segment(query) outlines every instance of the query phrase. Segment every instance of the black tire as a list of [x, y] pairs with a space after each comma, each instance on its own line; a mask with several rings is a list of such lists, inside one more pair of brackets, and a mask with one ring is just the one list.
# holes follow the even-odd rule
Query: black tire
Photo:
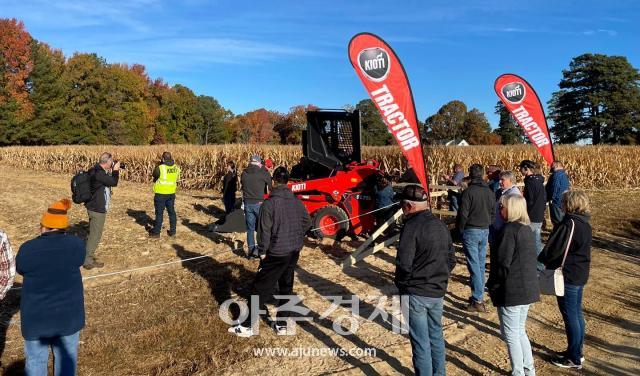
[[[348, 216], [344, 210], [334, 205], [329, 205], [320, 209], [314, 214], [312, 222], [312, 233], [317, 238], [327, 238], [339, 240], [346, 235], [350, 225], [348, 220]], [[336, 222], [336, 224], [332, 226], [327, 226], [332, 222]]]

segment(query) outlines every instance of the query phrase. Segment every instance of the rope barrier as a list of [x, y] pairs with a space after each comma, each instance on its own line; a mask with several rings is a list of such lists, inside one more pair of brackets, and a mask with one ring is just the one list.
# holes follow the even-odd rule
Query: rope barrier
[[[118, 275], [131, 273], [144, 270], [159, 268], [179, 263], [191, 261], [211, 256], [218, 253], [223, 253], [221, 252], [210, 252], [198, 256], [151, 265], [133, 268], [120, 271], [106, 273], [89, 276], [83, 278], [83, 281], [100, 278]], [[331, 224], [311, 229], [310, 231], [320, 230], [324, 228], [337, 225], [366, 215], [398, 205], [398, 202], [391, 204], [344, 220], [335, 222]], [[240, 248], [230, 249], [231, 252], [242, 250], [245, 247], [238, 247]], [[23, 287], [15, 287], [10, 290], [21, 290]]]
[[[83, 281], [117, 275], [131, 273], [143, 270], [159, 268], [175, 264], [199, 259], [211, 256], [216, 253], [207, 253], [202, 255], [190, 258], [178, 260], [157, 264], [134, 268], [120, 271], [112, 272], [90, 276], [83, 278]], [[352, 217], [326, 225], [311, 229], [310, 231], [321, 230], [325, 228], [337, 225], [342, 223], [349, 222], [354, 219], [361, 217], [398, 205], [400, 203], [396, 202], [389, 205]], [[606, 191], [640, 190], [640, 188], [625, 188], [614, 190], [586, 189], [586, 191], [593, 191], [608, 192]], [[230, 251], [235, 251], [242, 250], [243, 246], [239, 248], [231, 249]], [[20, 287], [10, 289], [13, 290], [19, 290], [22, 288]]]

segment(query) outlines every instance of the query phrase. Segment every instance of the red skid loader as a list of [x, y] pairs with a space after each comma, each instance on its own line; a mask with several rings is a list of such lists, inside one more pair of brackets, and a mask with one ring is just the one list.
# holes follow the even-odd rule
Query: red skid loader
[[375, 209], [374, 187], [379, 170], [377, 161], [362, 162], [361, 153], [361, 135], [360, 114], [358, 110], [351, 112], [340, 110], [319, 110], [307, 112], [307, 130], [303, 132], [303, 151], [304, 159], [292, 169], [292, 180], [288, 185], [306, 207], [312, 219], [313, 234], [317, 237], [340, 238], [345, 235], [357, 235], [373, 231], [375, 223], [374, 214], [367, 214]]
[[[293, 166], [291, 173], [292, 178], [288, 185], [306, 207], [312, 219], [312, 231], [314, 236], [338, 239], [346, 235], [368, 234], [374, 230], [375, 216], [369, 212], [375, 209], [374, 187], [379, 170], [377, 161], [362, 162], [361, 153], [361, 128], [359, 111], [350, 112], [342, 110], [319, 110], [307, 112], [307, 129], [303, 133], [302, 147], [304, 156], [298, 165]], [[224, 223], [216, 226], [215, 232], [237, 232], [246, 231], [243, 210], [235, 210], [226, 219]]]

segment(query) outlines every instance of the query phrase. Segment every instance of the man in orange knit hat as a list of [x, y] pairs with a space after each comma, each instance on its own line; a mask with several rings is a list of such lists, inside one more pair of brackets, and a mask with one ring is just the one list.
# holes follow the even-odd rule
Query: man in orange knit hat
[[80, 270], [85, 258], [85, 244], [80, 238], [67, 234], [65, 230], [69, 227], [68, 211], [71, 207], [71, 200], [64, 198], [51, 205], [41, 218], [41, 232], [39, 236], [24, 243], [20, 248], [16, 258], [16, 270], [23, 278], [20, 307], [22, 334], [25, 340], [24, 348], [26, 359], [25, 371], [27, 375], [46, 375], [50, 346], [54, 355], [54, 366], [55, 374], [76, 375], [78, 347], [80, 331], [85, 326], [85, 315], [82, 278]]

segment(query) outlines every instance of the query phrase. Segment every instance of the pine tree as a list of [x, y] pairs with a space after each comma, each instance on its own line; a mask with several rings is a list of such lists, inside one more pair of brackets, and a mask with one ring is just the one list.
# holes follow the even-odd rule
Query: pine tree
[[522, 127], [519, 126], [502, 102], [498, 101], [495, 107], [495, 114], [499, 115], [500, 118], [498, 128], [494, 131], [501, 139], [501, 144], [505, 145], [518, 144], [525, 142], [526, 137], [524, 134]]
[[634, 144], [640, 143], [640, 73], [622, 56], [610, 56], [599, 54], [584, 54], [572, 59], [568, 70], [563, 70], [563, 77], [559, 84], [560, 90], [554, 93], [549, 103], [550, 117], [555, 122], [552, 131], [561, 143], [571, 143], [590, 138], [593, 144], [607, 143]]

